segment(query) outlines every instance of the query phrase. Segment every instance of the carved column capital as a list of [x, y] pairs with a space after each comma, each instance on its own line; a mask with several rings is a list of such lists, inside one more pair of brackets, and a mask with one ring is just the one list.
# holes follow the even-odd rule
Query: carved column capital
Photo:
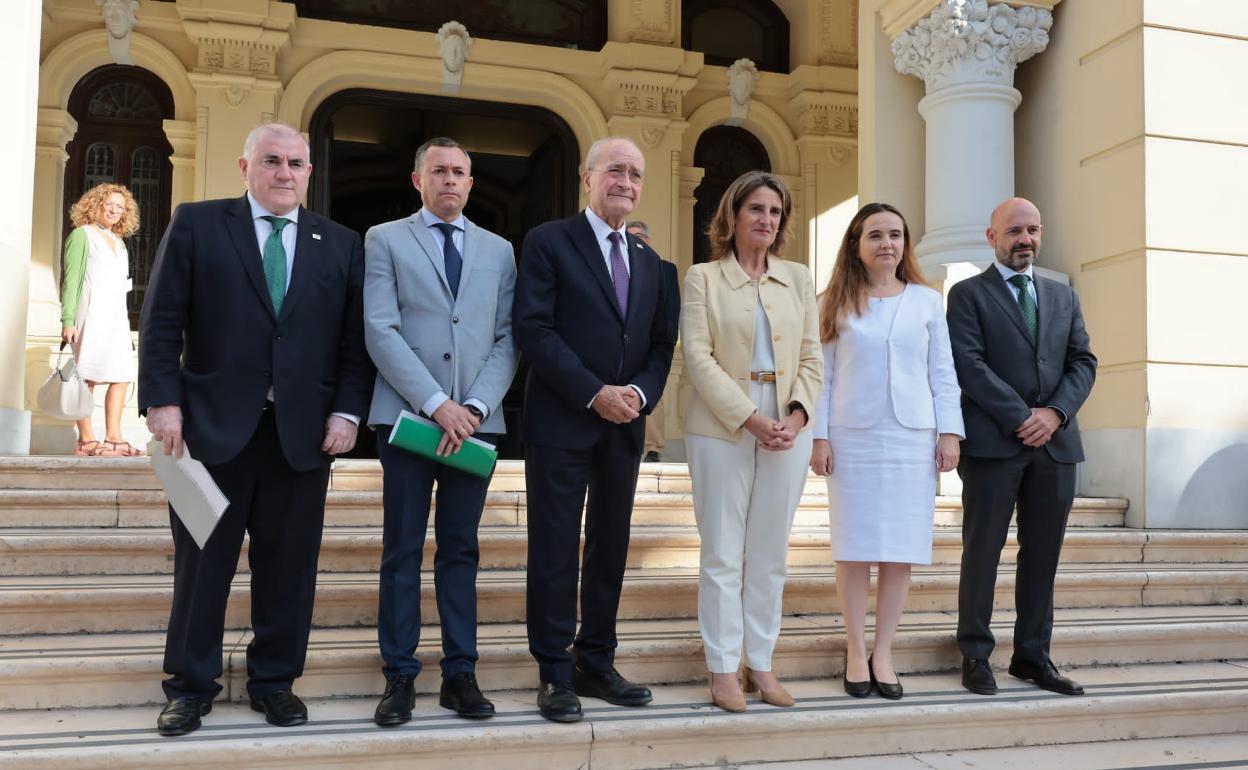
[[277, 55], [289, 45], [291, 31], [296, 20], [295, 7], [290, 3], [270, 3], [257, 0], [240, 0], [235, 7], [218, 7], [203, 0], [177, 0], [177, 10], [187, 35], [197, 46], [197, 71], [277, 79]]
[[951, 85], [973, 82], [1012, 86], [1016, 65], [1046, 49], [1053, 20], [1051, 11], [1030, 6], [1015, 8], [1003, 3], [989, 4], [988, 0], [941, 0], [935, 10], [896, 36], [891, 45], [897, 71], [923, 79], [928, 93]]

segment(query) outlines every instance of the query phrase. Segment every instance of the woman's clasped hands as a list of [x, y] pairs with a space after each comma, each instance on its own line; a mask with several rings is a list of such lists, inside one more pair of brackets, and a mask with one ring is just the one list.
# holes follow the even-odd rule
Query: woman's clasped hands
[[794, 440], [806, 422], [806, 413], [801, 410], [796, 410], [787, 416], [777, 421], [763, 416], [756, 412], [751, 415], [744, 424], [744, 428], [754, 436], [762, 448], [771, 451], [784, 451], [792, 448]]

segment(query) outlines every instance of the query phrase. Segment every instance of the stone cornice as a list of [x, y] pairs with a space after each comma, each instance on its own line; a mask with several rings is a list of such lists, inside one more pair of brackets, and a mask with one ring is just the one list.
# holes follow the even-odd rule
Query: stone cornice
[[276, 76], [276, 60], [278, 53], [289, 44], [291, 31], [296, 19], [295, 6], [291, 3], [262, 0], [177, 0], [176, 6], [186, 34], [198, 46], [197, 69], [202, 71], [249, 75], [272, 78]]
[[854, 94], [808, 90], [799, 92], [789, 102], [789, 108], [797, 118], [800, 129], [799, 133], [805, 135], [856, 138], [858, 131], [858, 97]]
[[1049, 41], [1048, 31], [1052, 24], [1052, 14], [1048, 10], [1027, 6], [1017, 9], [1003, 3], [991, 4], [986, 0], [941, 0], [933, 11], [893, 39], [891, 46], [897, 71], [924, 79], [929, 94], [943, 87], [960, 83], [977, 82], [1012, 86], [1015, 66], [1045, 49]]
[[642, 115], [678, 117], [681, 111], [681, 100], [697, 83], [696, 79], [669, 72], [633, 69], [609, 69], [602, 83], [616, 92], [615, 113], [623, 115]]

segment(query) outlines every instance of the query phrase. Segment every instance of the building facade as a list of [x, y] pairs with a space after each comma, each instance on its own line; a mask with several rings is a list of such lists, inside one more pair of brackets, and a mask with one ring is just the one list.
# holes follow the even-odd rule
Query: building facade
[[[1236, 331], [1238, 286], [1248, 284], [1248, 240], [1233, 225], [1248, 199], [1238, 180], [1248, 165], [1248, 113], [1233, 75], [1248, 66], [1248, 10], [1240, 0], [650, 0], [462, 2], [454, 6], [374, 0], [22, 0], [9, 14], [8, 44], [1, 52], [14, 114], [0, 155], [19, 181], [7, 193], [0, 258], [0, 453], [55, 454], [73, 447], [73, 427], [40, 416], [32, 403], [59, 344], [58, 280], [68, 204], [93, 183], [111, 178], [132, 187], [146, 224], [130, 243], [136, 312], [162, 225], [179, 202], [242, 194], [236, 163], [245, 134], [262, 120], [281, 119], [308, 133], [315, 170], [307, 204], [357, 229], [410, 213], [419, 203], [407, 180], [414, 148], [429, 135], [454, 135], [473, 155], [476, 181], [468, 217], [518, 243], [532, 224], [576, 211], [585, 202], [575, 174], [590, 142], [608, 134], [631, 136], [647, 157], [645, 192], [636, 217], [648, 221], [657, 250], [683, 270], [706, 256], [701, 232], [724, 186], [743, 169], [764, 167], [782, 176], [794, 191], [796, 236], [787, 257], [808, 263], [820, 285], [827, 281], [844, 226], [862, 201], [891, 200], [907, 214], [928, 277], [945, 286], [984, 267], [993, 259], [982, 234], [993, 204], [1014, 193], [1036, 200], [1047, 225], [1040, 264], [1078, 289], [1102, 369], [1081, 419], [1090, 458], [1081, 469], [1080, 492], [1130, 498], [1129, 524], [1152, 527], [1246, 527], [1248, 519], [1248, 336]], [[668, 404], [664, 432], [679, 442], [679, 404]], [[143, 426], [131, 410], [125, 428], [133, 443], [144, 444]], [[679, 394], [679, 355], [668, 393]]]

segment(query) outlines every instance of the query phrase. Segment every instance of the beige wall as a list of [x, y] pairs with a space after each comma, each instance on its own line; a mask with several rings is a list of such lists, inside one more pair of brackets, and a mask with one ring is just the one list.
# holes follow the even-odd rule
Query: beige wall
[[1248, 284], [1248, 243], [1237, 224], [1248, 209], [1248, 195], [1241, 181], [1248, 170], [1248, 103], [1235, 97], [1248, 63], [1248, 6], [1235, 0], [1192, 3], [1157, 0], [1067, 0], [1056, 8], [1053, 40], [1048, 51], [1020, 69], [1017, 83], [1025, 98], [1017, 119], [1018, 189], [1041, 205], [1047, 227], [1041, 263], [1068, 273], [1080, 294], [1101, 366], [1097, 386], [1080, 416], [1090, 457], [1082, 469], [1081, 491], [1092, 494], [1126, 494], [1132, 502], [1129, 520], [1136, 526], [1248, 527], [1248, 476], [1241, 472], [1248, 454], [1248, 337], [1239, 332], [1240, 287]]

